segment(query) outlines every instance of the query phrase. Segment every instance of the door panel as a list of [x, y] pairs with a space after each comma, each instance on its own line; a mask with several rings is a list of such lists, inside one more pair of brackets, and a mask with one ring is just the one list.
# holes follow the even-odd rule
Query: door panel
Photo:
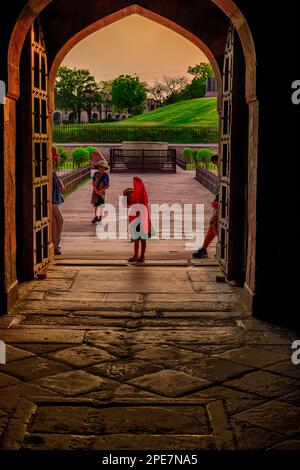
[[217, 249], [217, 256], [222, 270], [227, 274], [228, 272], [228, 254], [229, 232], [229, 218], [230, 196], [231, 143], [232, 113], [232, 94], [234, 47], [234, 28], [231, 27], [228, 34], [225, 52], [223, 72], [223, 105], [222, 114], [221, 137], [221, 152], [219, 164], [219, 176], [220, 180], [219, 195], [220, 206], [219, 211], [219, 233]]

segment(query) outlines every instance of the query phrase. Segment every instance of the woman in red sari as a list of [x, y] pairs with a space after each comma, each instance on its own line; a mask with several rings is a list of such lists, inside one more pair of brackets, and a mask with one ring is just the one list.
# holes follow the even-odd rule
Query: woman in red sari
[[123, 191], [123, 195], [127, 197], [127, 205], [129, 208], [129, 225], [131, 238], [134, 243], [134, 256], [127, 260], [131, 264], [139, 264], [145, 262], [146, 240], [151, 238], [153, 231], [149, 214], [149, 204], [148, 195], [144, 184], [141, 178], [137, 177], [133, 177], [133, 188], [128, 188]]

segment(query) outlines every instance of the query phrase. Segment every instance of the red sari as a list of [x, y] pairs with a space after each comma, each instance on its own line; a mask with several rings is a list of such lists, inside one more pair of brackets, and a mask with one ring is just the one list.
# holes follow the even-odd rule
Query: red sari
[[133, 188], [132, 201], [132, 205], [139, 204], [144, 206], [145, 210], [140, 213], [138, 210], [136, 213], [129, 216], [129, 222], [130, 224], [134, 221], [139, 217], [140, 219], [140, 226], [141, 238], [147, 239], [151, 237], [151, 224], [149, 212], [149, 201], [147, 192], [144, 184], [142, 179], [138, 177], [133, 177]]

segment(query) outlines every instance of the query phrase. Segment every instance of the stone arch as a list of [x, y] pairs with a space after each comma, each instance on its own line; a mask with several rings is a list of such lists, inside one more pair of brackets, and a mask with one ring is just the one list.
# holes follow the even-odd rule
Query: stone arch
[[[131, 14], [139, 14], [173, 30], [185, 37], [201, 49], [206, 55], [210, 61], [215, 71], [218, 87], [220, 87], [221, 81], [221, 74], [213, 54], [201, 40], [185, 29], [173, 22], [138, 5], [132, 5], [103, 18], [82, 31], [69, 40], [57, 55], [53, 64], [50, 74], [50, 83], [55, 79], [56, 73], [61, 62], [66, 54], [79, 42], [90, 34], [97, 30], [123, 18]], [[28, 31], [33, 21], [53, 0], [29, 0], [23, 9], [14, 27], [9, 46], [8, 55], [8, 83], [7, 96], [12, 98], [17, 99], [19, 95], [19, 65], [22, 48]], [[239, 34], [244, 52], [246, 64], [246, 97], [248, 103], [256, 99], [256, 55], [254, 43], [250, 28], [243, 14], [233, 0], [210, 0], [219, 7], [232, 22]]]
[[76, 119], [75, 114], [74, 112], [69, 112], [68, 115], [68, 119], [69, 123], [74, 123]]
[[56, 124], [61, 124], [62, 120], [62, 113], [59, 111], [55, 111], [53, 114], [53, 123]]
[[206, 56], [209, 60], [213, 68], [216, 77], [219, 93], [218, 98], [218, 108], [221, 109], [221, 101], [222, 81], [220, 69], [214, 56], [210, 49], [196, 36], [184, 28], [168, 19], [157, 14], [138, 5], [133, 5], [120, 10], [97, 21], [81, 31], [74, 36], [68, 41], [65, 44], [55, 57], [49, 75], [49, 110], [52, 111], [54, 107], [53, 94], [54, 84], [58, 69], [64, 58], [68, 53], [74, 47], [80, 42], [91, 34], [101, 29], [130, 15], [137, 14], [155, 22], [172, 30], [187, 39], [199, 48]]
[[[248, 217], [249, 223], [248, 238], [246, 287], [250, 293], [255, 292], [256, 287], [256, 213], [258, 153], [259, 105], [256, 93], [256, 55], [254, 42], [250, 28], [245, 17], [233, 0], [209, 0], [222, 10], [231, 21], [239, 35], [244, 53], [246, 70], [245, 87], [245, 95], [249, 110], [248, 142], [249, 146], [248, 159], [248, 176], [250, 183], [248, 189]], [[221, 95], [222, 85], [221, 73], [213, 54], [201, 40], [184, 28], [162, 16], [136, 5], [132, 5], [105, 17], [91, 25], [72, 37], [57, 54], [52, 65], [49, 78], [49, 109], [50, 113], [54, 111], [53, 100], [53, 88], [57, 70], [66, 53], [76, 44], [94, 31], [121, 19], [131, 14], [139, 14], [171, 29], [189, 40], [200, 48], [206, 55], [214, 68], [217, 80], [219, 92], [219, 102], [218, 107], [220, 113], [221, 107]], [[5, 121], [14, 121], [16, 117], [16, 109], [15, 102], [18, 98], [20, 93], [19, 78], [19, 66], [22, 49], [28, 30], [34, 20], [52, 0], [29, 0], [22, 11], [14, 27], [9, 44], [8, 59], [7, 96], [4, 108]], [[15, 148], [10, 143], [15, 141], [14, 127], [10, 126], [4, 137], [4, 158], [10, 161], [10, 167], [12, 172], [15, 164]], [[13, 184], [8, 189], [9, 194], [13, 194]], [[13, 216], [13, 211], [11, 217], [11, 227], [14, 227]], [[12, 233], [11, 238], [15, 238]]]

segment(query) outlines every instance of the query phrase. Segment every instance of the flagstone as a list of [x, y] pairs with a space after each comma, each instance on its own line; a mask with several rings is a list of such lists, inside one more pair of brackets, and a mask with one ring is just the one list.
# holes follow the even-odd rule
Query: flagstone
[[123, 382], [147, 374], [153, 373], [164, 369], [160, 366], [159, 366], [136, 360], [127, 360], [119, 361], [119, 360], [114, 362], [98, 364], [87, 369], [92, 373], [101, 376], [107, 377], [110, 379], [119, 381]]
[[9, 362], [16, 361], [18, 360], [27, 358], [35, 356], [34, 355], [34, 354], [30, 352], [23, 349], [18, 348], [10, 345], [6, 345], [6, 360], [7, 364]]
[[254, 425], [266, 429], [290, 436], [296, 435], [300, 433], [300, 408], [278, 401], [272, 401], [234, 415], [234, 419]]
[[76, 330], [78, 331], [71, 331], [67, 329], [56, 329], [58, 330], [51, 329], [35, 328], [37, 329], [25, 328], [16, 328], [12, 329], [0, 329], [0, 338], [5, 342], [10, 344], [19, 343], [17, 344], [26, 343], [82, 343], [84, 336], [84, 331]]
[[75, 396], [84, 394], [89, 392], [93, 390], [102, 389], [102, 390], [110, 386], [110, 382], [107, 380], [88, 373], [80, 370], [65, 372], [50, 376], [39, 379], [34, 382], [36, 384], [40, 386], [54, 391], [63, 395], [70, 396]]
[[209, 435], [209, 430], [206, 416], [204, 408], [197, 406], [186, 406], [186, 407], [167, 405], [168, 406], [132, 406], [90, 407], [82, 405], [72, 406], [61, 406], [59, 405], [55, 407], [47, 406], [39, 406], [29, 430], [30, 433], [49, 433], [70, 434], [74, 433], [87, 436], [91, 435], [122, 434], [126, 433], [145, 434], [159, 434], [170, 435], [183, 434], [188, 436], [193, 435]]
[[173, 347], [167, 345], [163, 345], [152, 348], [149, 348], [136, 354], [135, 357], [148, 362], [158, 364], [165, 366], [172, 366], [189, 362], [196, 360], [202, 357], [201, 354], [186, 350]]
[[237, 413], [257, 406], [266, 402], [266, 398], [260, 397], [256, 395], [240, 391], [233, 390], [229, 388], [222, 386], [214, 386], [204, 390], [199, 391], [188, 396], [188, 398], [197, 400], [201, 400], [202, 403], [209, 403], [219, 399], [223, 400], [226, 404], [226, 408], [229, 414], [232, 415]]
[[176, 368], [188, 374], [190, 374], [196, 377], [199, 377], [216, 382], [223, 382], [229, 378], [239, 376], [251, 370], [249, 367], [229, 361], [218, 358], [212, 357], [207, 357], [203, 357], [198, 359], [198, 360], [191, 363], [178, 366]]
[[153, 374], [148, 374], [129, 381], [130, 384], [137, 386], [143, 389], [169, 397], [177, 397], [208, 386], [211, 383], [206, 380], [194, 377], [180, 371], [168, 370], [164, 370]]
[[72, 369], [68, 366], [42, 357], [35, 356], [35, 357], [25, 359], [17, 361], [11, 362], [1, 367], [1, 370], [16, 377], [26, 381], [30, 381], [38, 378], [50, 375], [69, 370]]
[[103, 350], [98, 348], [92, 347], [86, 345], [82, 345], [74, 348], [63, 349], [62, 351], [58, 351], [50, 355], [49, 357], [60, 361], [70, 365], [82, 368], [96, 364], [100, 362], [112, 361], [116, 359], [114, 356]]
[[256, 427], [255, 425], [233, 419], [232, 418], [231, 424], [235, 434], [239, 451], [247, 451], [260, 449], [260, 450], [268, 448], [283, 440], [284, 438], [283, 434], [278, 433], [276, 428], [268, 429], [264, 429], [258, 425]]
[[246, 345], [246, 346], [215, 355], [215, 357], [218, 357], [249, 366], [251, 367], [260, 368], [279, 361], [285, 358], [282, 354], [272, 351], [262, 351], [262, 349], [257, 348]]
[[287, 361], [279, 362], [270, 366], [266, 367], [265, 370], [278, 374], [289, 377], [297, 379], [300, 379], [300, 367], [292, 363], [290, 359]]
[[2, 372], [0, 372], [0, 388], [15, 384], [19, 382], [20, 381], [16, 378]]
[[261, 371], [256, 371], [234, 380], [229, 381], [224, 384], [226, 386], [252, 393], [255, 393], [261, 396], [272, 398], [278, 397], [293, 391], [299, 389], [299, 382], [293, 379], [288, 378], [277, 375], [269, 372]]

